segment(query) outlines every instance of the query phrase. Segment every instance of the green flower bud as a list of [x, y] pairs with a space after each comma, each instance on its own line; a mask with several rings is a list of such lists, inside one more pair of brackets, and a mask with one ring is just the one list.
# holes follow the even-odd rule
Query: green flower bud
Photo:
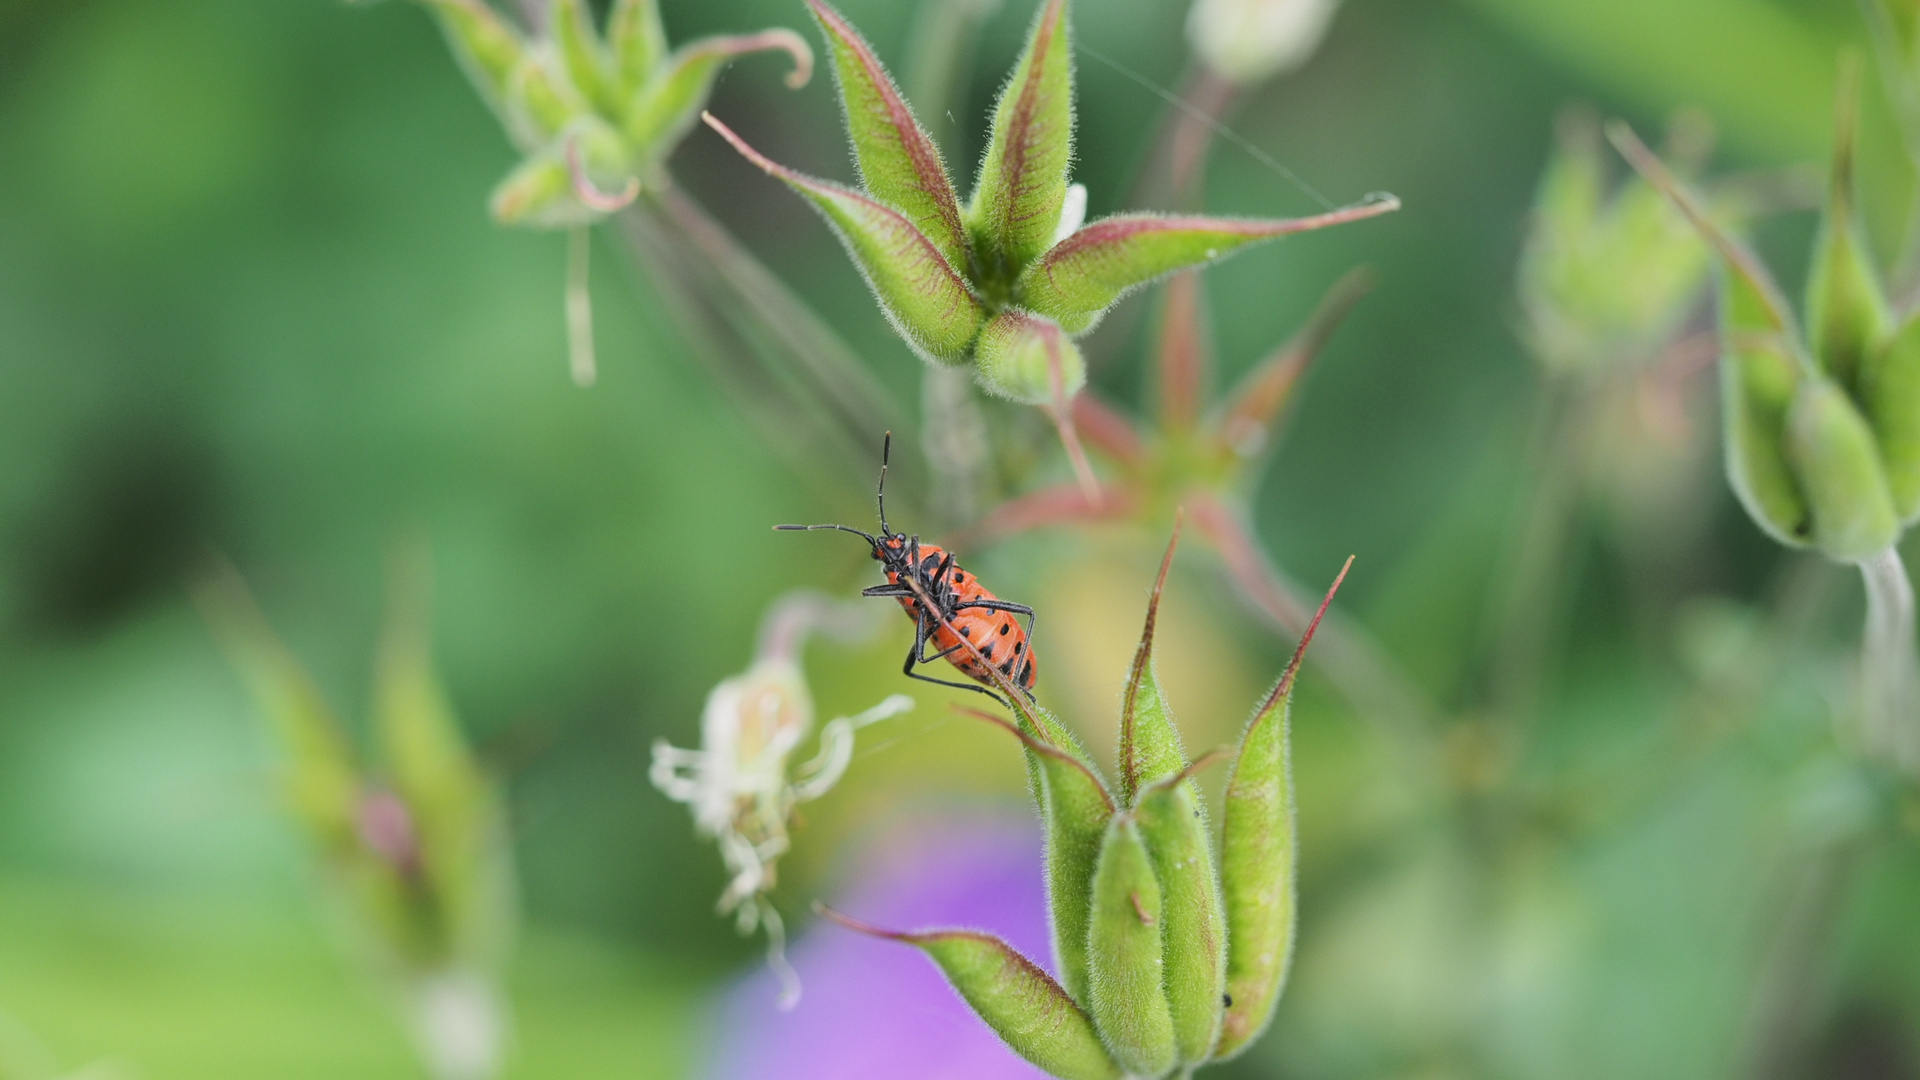
[[1134, 1076], [1161, 1076], [1175, 1065], [1177, 1051], [1172, 1017], [1165, 987], [1166, 973], [1162, 892], [1139, 826], [1131, 816], [1120, 815], [1108, 825], [1095, 872], [1088, 948], [1090, 972], [1089, 1011], [1112, 1057]]
[[977, 381], [992, 394], [1028, 404], [1064, 404], [1084, 386], [1086, 376], [1083, 356], [1059, 326], [1044, 318], [1008, 310], [995, 317], [981, 329], [975, 347]]
[[569, 125], [547, 148], [523, 161], [497, 185], [490, 199], [490, 209], [496, 221], [504, 225], [525, 226], [545, 229], [590, 224], [604, 217], [609, 209], [594, 192], [620, 190], [625, 183], [631, 196], [634, 181], [626, 171], [625, 147], [616, 131], [590, 114], [582, 116]]
[[[1722, 388], [1729, 476], [1747, 509], [1763, 528], [1786, 544], [1815, 546], [1830, 558], [1854, 563], [1882, 553], [1899, 538], [1904, 508], [1920, 480], [1913, 477], [1912, 419], [1898, 413], [1912, 376], [1902, 349], [1884, 341], [1884, 308], [1875, 274], [1854, 237], [1850, 215], [1853, 111], [1850, 79], [1844, 84], [1827, 227], [1812, 271], [1809, 302], [1815, 362], [1800, 343], [1789, 312], [1769, 274], [1751, 251], [1722, 234], [1657, 158], [1621, 124], [1609, 131], [1624, 155], [1682, 211], [1721, 254]], [[1899, 504], [1882, 442], [1898, 449]], [[1886, 400], [1875, 402], [1877, 388], [1888, 388]]]
[[[940, 363], [976, 362], [978, 379], [989, 391], [1022, 402], [1051, 406], [1063, 424], [1063, 406], [1084, 381], [1081, 358], [1061, 334], [1083, 334], [1127, 292], [1181, 269], [1204, 265], [1250, 243], [1383, 213], [1399, 207], [1388, 195], [1314, 217], [1273, 221], [1126, 214], [1083, 226], [1084, 188], [1068, 183], [1075, 115], [1067, 0], [1044, 0], [995, 110], [992, 131], [969, 205], [962, 211], [942, 158], [864, 37], [824, 0], [807, 0], [829, 44], [846, 127], [863, 182], [858, 192], [774, 165], [713, 119], [708, 119], [744, 156], [809, 199], [838, 233], [895, 327], [923, 358]], [[1094, 484], [1090, 469], [1080, 469], [1083, 486]], [[1072, 433], [1064, 426], [1061, 434], [1074, 454]]]
[[1830, 379], [1806, 378], [1798, 389], [1788, 417], [1788, 455], [1812, 512], [1814, 544], [1830, 557], [1842, 561], [1859, 561], [1882, 553], [1899, 537], [1900, 525], [1872, 429], [1843, 389]]
[[[1650, 359], [1681, 325], [1705, 282], [1710, 250], [1680, 212], [1650, 183], [1635, 177], [1608, 196], [1597, 126], [1577, 112], [1561, 119], [1559, 144], [1540, 183], [1517, 285], [1526, 320], [1525, 337], [1533, 355], [1559, 376], [1595, 373]], [[1704, 156], [1708, 133], [1684, 118], [1675, 121], [1673, 141], [1690, 148], [1690, 157]]]

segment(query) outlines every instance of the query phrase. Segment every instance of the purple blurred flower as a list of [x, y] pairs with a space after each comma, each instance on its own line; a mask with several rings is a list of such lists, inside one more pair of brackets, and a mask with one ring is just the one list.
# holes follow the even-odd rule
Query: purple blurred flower
[[[763, 970], [732, 989], [722, 1006], [709, 1080], [841, 1080], [860, 1077], [915, 1080], [1044, 1080], [1044, 1074], [1009, 1051], [957, 996], [933, 964], [916, 949], [817, 923], [794, 947], [790, 956], [807, 990], [796, 1010], [778, 1011], [779, 982]], [[992, 931], [1050, 970], [1040, 836], [1033, 823], [1005, 815], [956, 820], [950, 815], [906, 823], [886, 834], [866, 852], [853, 884], [831, 902], [835, 909], [888, 928], [964, 927]]]

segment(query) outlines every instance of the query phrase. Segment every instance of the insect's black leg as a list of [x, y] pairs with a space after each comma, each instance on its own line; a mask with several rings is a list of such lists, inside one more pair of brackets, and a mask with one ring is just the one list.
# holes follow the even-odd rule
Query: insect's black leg
[[954, 564], [953, 554], [949, 551], [937, 566], [933, 576], [933, 594], [941, 611], [950, 619], [956, 609], [952, 606], [957, 594], [951, 584], [949, 576]]
[[1029, 606], [998, 600], [978, 601], [960, 605], [955, 610], [975, 608], [1006, 611], [1027, 617], [1026, 631], [1030, 639], [1033, 635], [1036, 616], [1034, 610]]
[[890, 583], [871, 587], [862, 590], [861, 595], [865, 597], [910, 597], [915, 594], [910, 586]]
[[903, 674], [911, 678], [943, 686], [977, 691], [991, 697], [1004, 706], [1008, 704], [1004, 698], [985, 687], [972, 683], [962, 683], [930, 677], [919, 673], [914, 670], [917, 664], [924, 662], [919, 655], [925, 639], [924, 622], [921, 629], [916, 633], [915, 648], [909, 652], [903, 667]]

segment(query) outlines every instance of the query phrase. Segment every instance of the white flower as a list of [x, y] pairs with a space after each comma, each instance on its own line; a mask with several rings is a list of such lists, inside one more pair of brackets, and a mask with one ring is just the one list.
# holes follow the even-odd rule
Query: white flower
[[843, 776], [852, 758], [855, 731], [913, 708], [912, 699], [898, 693], [856, 716], [835, 718], [821, 728], [816, 756], [796, 766], [790, 760], [813, 728], [813, 705], [798, 659], [799, 648], [810, 631], [822, 630], [844, 638], [862, 635], [872, 622], [865, 610], [835, 604], [815, 594], [801, 592], [775, 604], [764, 624], [758, 657], [746, 672], [723, 680], [709, 694], [702, 714], [700, 749], [682, 749], [656, 739], [649, 780], [668, 797], [691, 807], [698, 831], [715, 839], [731, 878], [717, 905], [720, 914], [732, 914], [742, 935], [764, 927], [769, 939], [769, 962], [785, 984], [781, 1006], [790, 1007], [798, 1000], [798, 982], [783, 958], [784, 930], [779, 916], [765, 896], [775, 885], [777, 861], [789, 848], [788, 824], [795, 806], [826, 794]]
[[1314, 53], [1326, 32], [1339, 0], [1195, 0], [1187, 24], [1188, 41], [1201, 58], [1220, 75], [1242, 86], [1251, 86], [1301, 65]]

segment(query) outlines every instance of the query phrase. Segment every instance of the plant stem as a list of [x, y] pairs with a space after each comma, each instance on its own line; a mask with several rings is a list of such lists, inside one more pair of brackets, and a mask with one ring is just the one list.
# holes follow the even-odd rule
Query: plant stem
[[1868, 603], [1862, 653], [1864, 739], [1870, 749], [1905, 771], [1920, 772], [1920, 668], [1916, 667], [1914, 589], [1896, 548], [1890, 548], [1860, 565]]
[[[921, 404], [922, 448], [933, 476], [929, 504], [942, 528], [956, 528], [977, 519], [985, 498], [993, 444], [973, 384], [970, 366], [927, 366], [923, 372]], [[1000, 5], [1000, 0], [923, 0], [916, 13], [908, 48], [907, 95], [952, 160], [966, 157], [956, 143], [960, 126], [953, 120], [953, 105], [965, 95], [982, 25]]]
[[[910, 432], [909, 418], [842, 339], [700, 206], [662, 178], [647, 186], [647, 194], [616, 219], [633, 255], [647, 269], [647, 277], [704, 362], [780, 453], [809, 476], [830, 476], [839, 490], [866, 492], [880, 431]], [[917, 489], [917, 485], [902, 485], [903, 494]]]
[[1541, 390], [1526, 460], [1533, 463], [1516, 508], [1516, 518], [1502, 560], [1504, 583], [1497, 591], [1499, 607], [1486, 644], [1491, 654], [1490, 705], [1513, 728], [1523, 728], [1540, 707], [1547, 668], [1565, 630], [1563, 594], [1571, 572], [1570, 550], [1588, 439], [1590, 392], [1552, 379]]

